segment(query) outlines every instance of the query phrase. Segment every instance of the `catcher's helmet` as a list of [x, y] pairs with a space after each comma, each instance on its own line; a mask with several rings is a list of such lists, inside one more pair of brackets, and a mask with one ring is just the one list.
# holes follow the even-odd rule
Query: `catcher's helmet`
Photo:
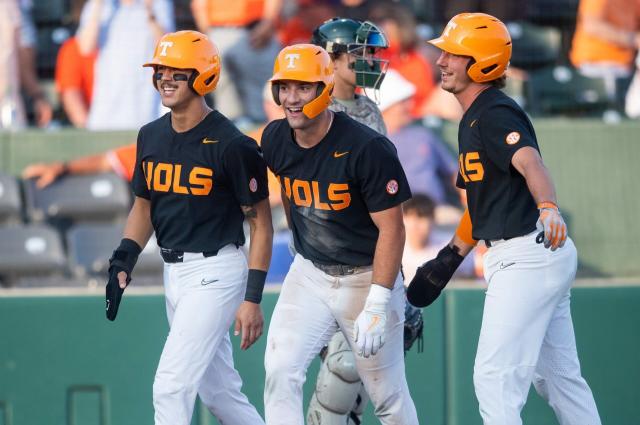
[[383, 32], [374, 24], [368, 21], [363, 22], [351, 19], [339, 18], [332, 18], [315, 29], [312, 36], [311, 43], [322, 47], [332, 54], [347, 53], [356, 57], [353, 67], [356, 77], [356, 85], [361, 87], [378, 89], [384, 77], [389, 61], [380, 59], [374, 57], [377, 50], [388, 48], [388, 42]]
[[275, 102], [280, 106], [278, 81], [290, 80], [314, 83], [319, 82], [316, 98], [303, 106], [302, 113], [311, 119], [317, 116], [328, 107], [331, 101], [330, 97], [334, 86], [334, 73], [332, 60], [327, 52], [321, 47], [310, 44], [296, 44], [282, 49], [278, 55], [274, 64], [273, 76], [269, 80], [272, 84], [272, 94]]
[[506, 71], [511, 57], [512, 47], [511, 38], [505, 25], [499, 20], [491, 15], [480, 13], [464, 13], [454, 16], [448, 23], [440, 37], [429, 41], [433, 45], [451, 54], [472, 57], [475, 62], [470, 67], [467, 72], [472, 81], [480, 83], [491, 81], [501, 77]]
[[221, 69], [221, 62], [217, 47], [206, 35], [196, 31], [187, 30], [164, 34], [156, 46], [153, 59], [142, 66], [149, 67], [165, 66], [180, 69], [192, 69], [196, 71], [189, 81], [189, 85], [198, 95], [202, 96], [214, 90], [218, 82]]

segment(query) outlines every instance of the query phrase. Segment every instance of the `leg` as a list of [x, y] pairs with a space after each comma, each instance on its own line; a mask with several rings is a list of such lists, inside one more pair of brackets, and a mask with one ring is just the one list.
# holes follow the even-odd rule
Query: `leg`
[[241, 392], [242, 382], [241, 378], [234, 366], [233, 362], [231, 341], [228, 332], [223, 338], [212, 362], [205, 373], [198, 393], [202, 401], [219, 421], [224, 424], [251, 425], [265, 424], [257, 412], [254, 406], [250, 404], [246, 396]]
[[581, 374], [570, 310], [570, 293], [568, 289], [556, 308], [544, 338], [533, 382], [537, 391], [549, 404], [554, 410], [560, 425], [600, 425], [601, 423], [595, 401], [592, 392]]
[[233, 120], [243, 115], [242, 106], [235, 81], [237, 77], [237, 71], [229, 61], [228, 56], [233, 50], [238, 41], [247, 32], [244, 28], [224, 27], [213, 27], [208, 34], [209, 38], [215, 43], [218, 48], [220, 53], [222, 69], [216, 89], [213, 94], [215, 99], [215, 108], [228, 118]]
[[[415, 407], [410, 395], [405, 375], [404, 352], [404, 317], [405, 299], [402, 279], [399, 275], [395, 283], [387, 313], [385, 344], [376, 355], [366, 358], [354, 355], [359, 375], [374, 406], [374, 412], [383, 425], [417, 425], [418, 421]], [[341, 328], [348, 340], [353, 351], [355, 344], [353, 340], [353, 328], [355, 320], [364, 307], [364, 302], [369, 291], [371, 282], [371, 272], [339, 279], [342, 286], [339, 296], [335, 296], [334, 311]]]
[[[490, 249], [485, 258], [485, 275], [489, 283], [485, 301], [482, 324], [474, 368], [474, 384], [484, 425], [518, 425], [522, 423], [520, 413], [527, 397], [543, 340], [552, 316], [561, 297], [568, 289], [567, 278], [575, 273], [575, 250], [570, 243], [556, 252], [549, 251], [528, 236], [510, 240]], [[565, 272], [555, 273], [555, 264], [563, 264]], [[572, 273], [565, 271], [574, 268]]]
[[333, 283], [318, 272], [309, 261], [303, 259], [300, 255], [296, 255], [290, 270], [285, 279], [269, 327], [265, 357], [266, 380], [265, 387], [265, 422], [270, 425], [302, 425], [304, 421], [302, 397], [302, 386], [306, 377], [306, 371], [312, 359], [328, 341], [338, 328], [327, 304], [327, 291]]
[[[165, 283], [168, 305], [174, 307], [168, 311], [171, 322], [171, 328], [160, 359], [153, 387], [153, 395], [156, 425], [188, 425], [191, 419], [196, 395], [203, 376], [212, 361], [220, 343], [227, 333], [243, 294], [246, 275], [246, 261], [241, 251], [235, 250], [233, 254], [221, 254], [215, 257], [171, 265]], [[201, 286], [201, 278], [215, 276], [220, 280], [215, 285]]]

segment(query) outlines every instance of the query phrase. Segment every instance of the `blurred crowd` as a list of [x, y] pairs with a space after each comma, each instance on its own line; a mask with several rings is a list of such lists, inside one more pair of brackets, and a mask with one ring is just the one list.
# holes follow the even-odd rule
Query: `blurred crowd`
[[[284, 45], [309, 41], [313, 29], [326, 20], [335, 16], [372, 21], [384, 30], [390, 45], [382, 55], [399, 74], [415, 86], [411, 116], [418, 119], [429, 115], [455, 121], [461, 115], [456, 103], [437, 87], [438, 73], [434, 63], [437, 54], [423, 41], [441, 30], [450, 17], [462, 11], [480, 11], [492, 14], [509, 23], [514, 39], [514, 54], [510, 76], [513, 81], [527, 81], [529, 71], [539, 65], [530, 62], [546, 48], [558, 48], [558, 53], [545, 65], [564, 66], [602, 84], [608, 107], [634, 118], [640, 117], [640, 84], [636, 57], [640, 40], [640, 2], [616, 0], [495, 0], [412, 1], [404, 0], [248, 0], [229, 2], [222, 0], [75, 0], [69, 1], [3, 0], [0, 4], [0, 40], [4, 48], [0, 65], [0, 129], [20, 129], [32, 124], [42, 128], [65, 125], [95, 130], [134, 129], [165, 112], [153, 87], [149, 85], [150, 71], [142, 69], [141, 62], [152, 56], [155, 43], [163, 33], [180, 29], [196, 29], [209, 35], [219, 48], [223, 58], [222, 78], [210, 103], [243, 128], [257, 127], [267, 119], [261, 101], [262, 86], [269, 76], [277, 52]], [[53, 71], [37, 61], [52, 57], [54, 62]], [[527, 62], [518, 57], [529, 55]]]

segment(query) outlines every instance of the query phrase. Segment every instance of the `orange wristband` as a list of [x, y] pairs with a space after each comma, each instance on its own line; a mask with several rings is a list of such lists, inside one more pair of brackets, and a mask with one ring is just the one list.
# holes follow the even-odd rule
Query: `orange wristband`
[[558, 206], [554, 202], [548, 201], [542, 201], [544, 202], [540, 202], [537, 206], [538, 209], [549, 208], [559, 210]]
[[477, 240], [474, 240], [472, 236], [472, 224], [468, 210], [469, 209], [465, 209], [455, 233], [462, 241], [469, 245], [475, 246], [477, 244]]

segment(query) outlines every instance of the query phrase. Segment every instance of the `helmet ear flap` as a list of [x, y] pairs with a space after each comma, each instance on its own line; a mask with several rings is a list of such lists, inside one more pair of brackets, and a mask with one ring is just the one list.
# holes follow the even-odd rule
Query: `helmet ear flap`
[[279, 106], [281, 105], [281, 103], [279, 99], [279, 83], [277, 82], [272, 82], [271, 87], [271, 91], [274, 102]]
[[325, 87], [325, 84], [321, 82], [319, 82], [317, 87], [316, 92], [315, 98], [319, 97], [322, 93]]

